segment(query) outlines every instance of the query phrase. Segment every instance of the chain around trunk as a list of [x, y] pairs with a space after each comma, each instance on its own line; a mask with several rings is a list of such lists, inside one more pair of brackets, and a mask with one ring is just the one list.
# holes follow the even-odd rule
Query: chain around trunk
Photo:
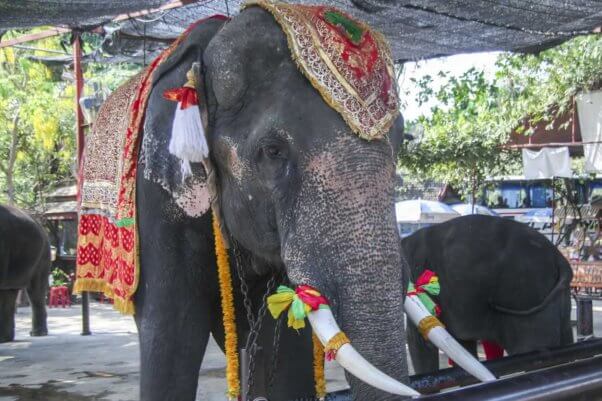
[[[236, 266], [240, 281], [241, 292], [243, 296], [243, 303], [245, 307], [250, 329], [245, 346], [249, 357], [249, 379], [247, 388], [243, 390], [248, 401], [250, 392], [254, 384], [254, 373], [256, 366], [256, 355], [259, 348], [257, 342], [263, 323], [267, 308], [267, 297], [273, 293], [275, 289], [277, 281], [281, 281], [281, 274], [277, 273], [272, 275], [268, 281], [266, 286], [266, 290], [262, 298], [261, 305], [256, 316], [254, 315], [245, 273], [243, 268], [242, 257], [238, 244], [232, 239], [233, 251], [236, 261]], [[272, 363], [277, 357], [279, 342], [280, 332], [279, 328], [280, 324], [277, 322], [275, 328], [274, 335]], [[268, 392], [273, 383], [275, 372], [274, 364], [273, 363], [269, 378]]]

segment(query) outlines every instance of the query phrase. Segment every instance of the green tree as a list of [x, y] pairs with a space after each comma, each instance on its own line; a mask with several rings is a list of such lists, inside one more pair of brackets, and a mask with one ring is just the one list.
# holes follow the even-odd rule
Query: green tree
[[51, 183], [69, 176], [74, 152], [73, 124], [73, 86], [60, 81], [54, 81], [51, 72], [43, 65], [23, 57], [18, 50], [7, 48], [0, 51], [0, 172], [5, 180], [0, 180], [0, 201], [25, 206], [33, 206], [39, 198], [40, 193]]
[[[16, 204], [26, 208], [39, 208], [43, 193], [54, 187], [75, 179], [76, 140], [74, 107], [75, 89], [72, 81], [65, 77], [73, 74], [63, 74], [64, 68], [50, 69], [41, 63], [30, 59], [31, 50], [8, 47], [0, 50], [0, 203]], [[101, 62], [86, 64], [84, 74], [86, 81], [84, 94], [94, 93], [94, 86], [113, 90], [122, 82], [141, 68], [130, 64], [106, 64]], [[59, 51], [63, 51], [68, 35], [37, 41], [35, 47]], [[96, 44], [93, 36], [87, 35], [84, 51], [91, 51]], [[35, 51], [33, 55], [48, 56], [45, 52]], [[5, 35], [9, 38], [16, 33], [10, 32]]]
[[[457, 77], [441, 71], [438, 77], [446, 82], [439, 87], [435, 86], [433, 77], [427, 76], [412, 82], [420, 88], [416, 100], [420, 105], [436, 98], [436, 104], [431, 110], [431, 114], [406, 123], [408, 131], [418, 133], [417, 140], [405, 143], [400, 160], [401, 171], [427, 179], [433, 179], [451, 184], [466, 198], [480, 189], [488, 177], [520, 172], [520, 152], [509, 150], [503, 146], [508, 142], [511, 132], [516, 129], [520, 132], [525, 117], [529, 117], [533, 125], [543, 120], [548, 122], [571, 106], [573, 97], [577, 92], [599, 86], [602, 75], [602, 37], [596, 35], [574, 38], [559, 46], [536, 55], [502, 54], [497, 60], [495, 78], [487, 80], [483, 72], [472, 69]], [[524, 130], [526, 136], [532, 131]]]

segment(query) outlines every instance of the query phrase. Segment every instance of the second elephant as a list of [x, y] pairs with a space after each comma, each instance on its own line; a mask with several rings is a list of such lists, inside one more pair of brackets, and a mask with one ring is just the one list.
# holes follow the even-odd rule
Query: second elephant
[[13, 207], [0, 205], [0, 343], [14, 341], [15, 331], [15, 302], [19, 289], [26, 289], [32, 308], [32, 329], [30, 333], [33, 336], [42, 336], [47, 335], [47, 317], [45, 305], [46, 294], [48, 289], [48, 277], [50, 270], [50, 245], [45, 231], [39, 224], [23, 211]]
[[[573, 343], [573, 337], [570, 322], [570, 286], [572, 271], [568, 262], [550, 241], [538, 232], [520, 223], [496, 217], [477, 215], [470, 215], [456, 218], [447, 222], [419, 230], [401, 241], [410, 269], [411, 280], [415, 281], [425, 269], [430, 269], [438, 275], [441, 288], [440, 295], [433, 298], [441, 307], [440, 319], [446, 326], [451, 334], [476, 356], [476, 341], [485, 340], [497, 343], [510, 355], [527, 352], [538, 349]], [[424, 340], [415, 328], [409, 325], [407, 329], [410, 354], [417, 374], [435, 371], [439, 368], [438, 351]]]

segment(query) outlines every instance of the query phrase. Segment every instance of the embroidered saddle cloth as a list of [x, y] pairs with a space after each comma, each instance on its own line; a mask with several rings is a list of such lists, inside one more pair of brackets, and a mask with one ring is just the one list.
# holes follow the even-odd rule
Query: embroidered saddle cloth
[[381, 34], [337, 9], [332, 7], [280, 3], [267, 0], [249, 0], [243, 7], [258, 6], [270, 12], [286, 34], [291, 53], [300, 69], [329, 105], [339, 113], [354, 132], [361, 137], [368, 140], [381, 138], [386, 135], [399, 113], [393, 66], [390, 50], [385, 38]]
[[78, 232], [76, 281], [74, 287], [75, 294], [85, 291], [101, 292], [114, 300], [114, 308], [125, 314], [134, 314], [133, 296], [137, 288], [139, 275], [138, 238], [136, 219], [136, 177], [139, 145], [147, 102], [152, 88], [152, 74], [201, 20], [189, 27], [168, 49], [163, 52], [142, 72], [132, 78], [111, 95], [100, 111], [92, 131], [86, 138], [86, 147], [83, 162], [83, 178], [80, 183], [80, 212]]

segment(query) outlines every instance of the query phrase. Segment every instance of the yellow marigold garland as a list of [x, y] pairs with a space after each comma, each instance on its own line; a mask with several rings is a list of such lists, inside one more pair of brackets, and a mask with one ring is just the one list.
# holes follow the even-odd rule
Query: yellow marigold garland
[[226, 364], [227, 394], [230, 400], [236, 400], [240, 393], [239, 366], [239, 361], [237, 347], [238, 346], [233, 294], [232, 283], [228, 255], [224, 242], [218, 219], [214, 211], [213, 213], [213, 231], [215, 239], [215, 249], [217, 262], [221, 299], [225, 336]]
[[313, 361], [314, 373], [315, 389], [317, 398], [321, 400], [325, 399], [326, 393], [326, 386], [324, 368], [324, 361], [325, 357], [324, 350], [320, 341], [315, 334], [312, 334], [313, 346]]

